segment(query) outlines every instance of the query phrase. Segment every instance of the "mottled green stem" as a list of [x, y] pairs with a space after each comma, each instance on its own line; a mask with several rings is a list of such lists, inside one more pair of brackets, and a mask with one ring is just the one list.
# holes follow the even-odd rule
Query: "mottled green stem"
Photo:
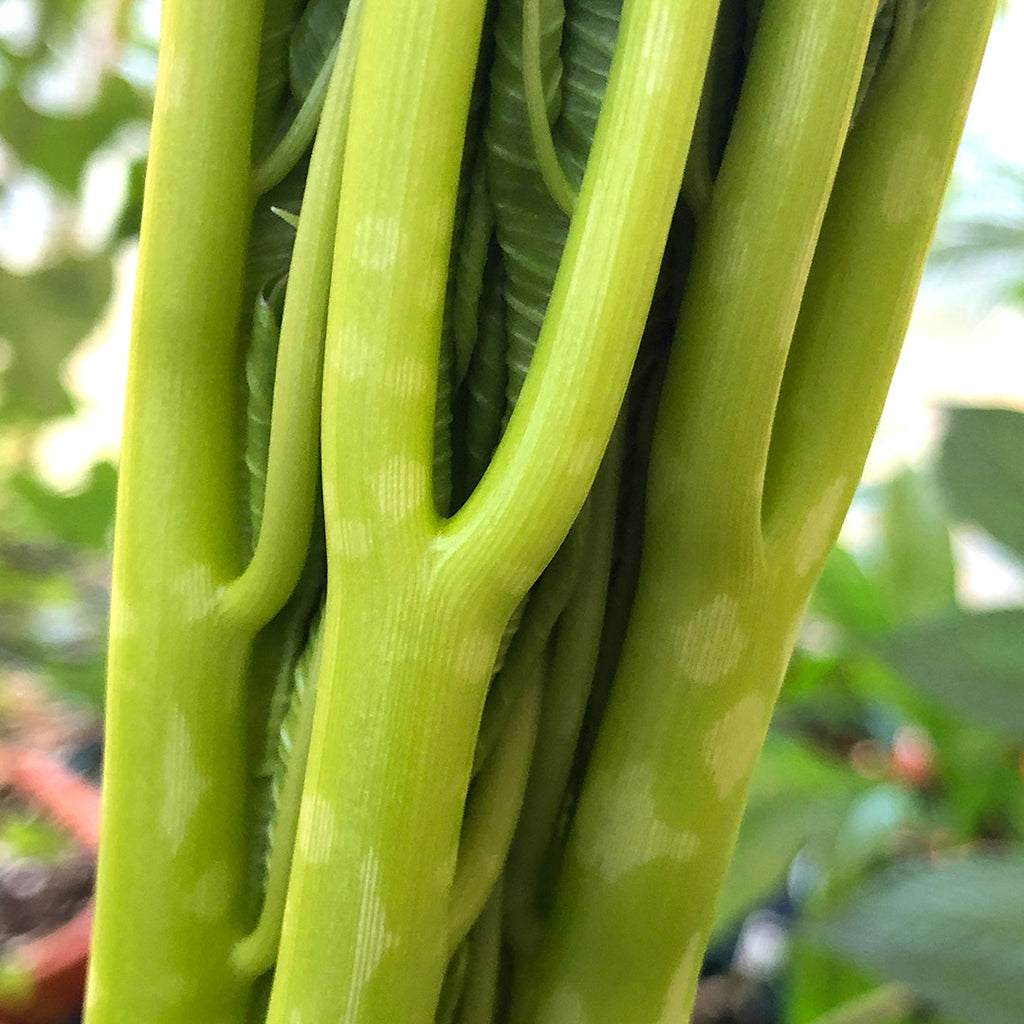
[[228, 969], [229, 952], [243, 931], [247, 874], [243, 672], [247, 639], [224, 626], [216, 609], [219, 590], [240, 571], [242, 533], [236, 520], [239, 423], [236, 338], [249, 214], [248, 178], [260, 35], [261, 5], [170, 0], [163, 4], [161, 49], [132, 331], [117, 521], [110, 639], [104, 815], [86, 1018], [89, 1024], [233, 1022], [244, 1020], [249, 986]]
[[769, 0], [764, 10], [732, 133], [698, 241], [662, 399], [650, 465], [643, 565], [627, 637], [571, 836], [553, 915], [532, 976], [525, 980], [512, 1017], [517, 1022], [570, 1019], [569, 1005], [591, 1024], [650, 1024], [686, 1019], [719, 885], [742, 808], [746, 779], [762, 739], [804, 597], [768, 565], [761, 536], [760, 492], [775, 400], [799, 303], [847, 128], [876, 7], [874, 0], [831, 6], [812, 0]]
[[[334, 258], [324, 372], [323, 467], [329, 571], [325, 642], [311, 749], [268, 1022], [345, 1020], [346, 1024], [427, 1024], [433, 1017], [446, 964], [445, 921], [480, 711], [505, 623], [561, 543], [585, 500], [617, 416], [641, 335], [679, 186], [714, 22], [714, 9], [699, 1], [627, 4], [609, 88], [546, 325], [519, 405], [480, 485], [452, 521], [438, 521], [431, 490], [435, 387], [458, 168], [484, 4], [481, 0], [380, 0], [366, 10], [357, 71]], [[322, 973], [323, 951], [330, 950], [333, 971]]]
[[[995, 5], [932, 0], [903, 56], [903, 64], [864, 105], [829, 196], [830, 150], [841, 140], [875, 3], [832, 6], [797, 0], [768, 0], [748, 77], [740, 112], [698, 247], [681, 329], [686, 340], [669, 370], [652, 459], [644, 566], [625, 650], [577, 816], [537, 988], [514, 1020], [571, 1020], [568, 1008], [593, 1024], [686, 1020], [719, 886], [735, 839], [749, 773], [760, 748], [806, 597], [842, 521], [875, 426], [917, 285]], [[806, 209], [786, 208], [796, 191], [820, 218], [818, 198], [828, 203], [775, 412], [786, 346], [815, 229]], [[742, 134], [747, 91], [778, 104], [787, 94], [786, 78], [800, 96], [760, 118], [762, 138]], [[799, 271], [779, 292], [783, 306], [761, 292], [763, 252]], [[724, 199], [739, 156], [746, 156], [749, 179], [731, 213]], [[759, 65], [789, 33], [788, 58]], [[722, 303], [744, 306], [737, 322]]]

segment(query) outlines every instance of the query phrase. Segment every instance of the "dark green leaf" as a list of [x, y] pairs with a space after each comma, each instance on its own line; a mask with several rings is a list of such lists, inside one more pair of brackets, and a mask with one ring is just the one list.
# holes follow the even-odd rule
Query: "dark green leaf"
[[348, 0], [310, 0], [300, 18], [291, 37], [289, 57], [289, 74], [292, 92], [299, 102], [305, 98], [324, 63], [330, 55], [339, 39], [348, 8]]
[[30, 275], [16, 275], [0, 268], [0, 337], [5, 338], [13, 347], [13, 359], [3, 376], [4, 399], [2, 416], [8, 419], [40, 419], [69, 413], [73, 406], [60, 381], [60, 365], [94, 325], [106, 306], [112, 288], [112, 272], [109, 256], [101, 255], [89, 258], [70, 258], [59, 264]]
[[1003, 861], [979, 858], [935, 866], [903, 866], [889, 871], [855, 894], [842, 910], [813, 925], [811, 935], [831, 949], [849, 957], [880, 976], [908, 983], [924, 998], [954, 1018], [987, 1024], [1019, 1024], [1024, 1003], [1024, 864], [1018, 859]]
[[1024, 413], [1001, 409], [961, 408], [952, 410], [940, 461], [941, 478], [955, 515], [979, 524], [997, 540], [1024, 557]]
[[957, 613], [936, 621], [909, 628], [895, 635], [884, 647], [885, 655], [916, 688], [974, 719], [1024, 739], [1024, 610], [1012, 609], [982, 614]]

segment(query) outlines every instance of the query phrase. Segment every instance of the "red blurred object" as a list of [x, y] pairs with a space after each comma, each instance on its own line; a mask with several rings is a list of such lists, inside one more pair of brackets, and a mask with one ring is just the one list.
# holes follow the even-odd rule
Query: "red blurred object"
[[904, 726], [897, 732], [892, 745], [889, 762], [889, 773], [892, 778], [918, 789], [927, 789], [935, 779], [935, 750], [933, 742], [927, 732], [917, 726]]
[[[26, 973], [31, 980], [31, 1001], [17, 1007], [0, 1005], [0, 1024], [59, 1024], [81, 1006], [85, 985], [93, 912], [91, 899], [73, 918], [46, 935], [20, 946], [10, 957], [17, 969]], [[49, 757], [36, 751], [0, 746], [0, 784], [9, 786], [56, 824], [65, 830], [80, 847], [95, 856], [98, 846], [100, 811], [100, 792]]]

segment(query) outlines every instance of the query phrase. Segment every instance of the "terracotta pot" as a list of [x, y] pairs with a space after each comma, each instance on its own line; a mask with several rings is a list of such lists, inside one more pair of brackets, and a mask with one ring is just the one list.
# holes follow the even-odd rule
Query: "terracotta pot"
[[[0, 1024], [60, 1024], [81, 1006], [87, 967], [93, 908], [91, 901], [70, 920], [48, 934], [21, 946], [0, 963], [0, 978], [4, 978], [10, 995], [0, 998]], [[80, 847], [95, 856], [99, 839], [100, 795], [98, 790], [43, 754], [0, 745], [0, 783], [9, 786], [56, 824], [65, 830]]]

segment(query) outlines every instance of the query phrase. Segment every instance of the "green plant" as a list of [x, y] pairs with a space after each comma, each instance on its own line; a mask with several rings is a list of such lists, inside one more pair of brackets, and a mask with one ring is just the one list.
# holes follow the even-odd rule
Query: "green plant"
[[166, 3], [142, 239], [115, 550], [104, 835], [87, 1020], [331, 1022], [685, 1020], [746, 792], [806, 600], [855, 488], [913, 301], [995, 2], [636, 1], [567, 4], [474, 0], [266, 3], [262, 20], [243, 4]]

